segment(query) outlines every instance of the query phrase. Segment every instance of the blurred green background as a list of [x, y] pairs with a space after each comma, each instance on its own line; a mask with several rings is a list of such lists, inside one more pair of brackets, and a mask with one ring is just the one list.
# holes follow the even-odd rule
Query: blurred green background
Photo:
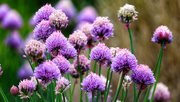
[[[81, 10], [88, 5], [91, 5], [95, 7], [97, 11], [100, 16], [108, 16], [111, 21], [114, 25], [114, 37], [104, 42], [110, 47], [115, 47], [126, 48], [130, 49], [130, 43], [128, 33], [128, 31], [124, 29], [124, 25], [118, 21], [117, 12], [120, 6], [122, 6], [127, 3], [135, 5], [136, 9], [138, 12], [138, 20], [131, 24], [131, 28], [133, 36], [135, 52], [135, 56], [137, 57], [139, 64], [145, 64], [149, 65], [151, 69], [153, 69], [157, 60], [158, 55], [160, 50], [160, 45], [155, 43], [151, 42], [152, 35], [156, 28], [161, 25], [165, 25], [169, 27], [169, 28], [173, 33], [173, 42], [167, 46], [167, 48], [164, 53], [162, 63], [159, 81], [163, 83], [168, 86], [171, 94], [171, 102], [180, 102], [180, 57], [179, 50], [180, 52], [180, 44], [179, 40], [180, 36], [179, 31], [180, 33], [180, 0], [96, 0], [72, 0], [74, 4], [77, 9], [77, 14]], [[0, 62], [3, 72], [2, 76], [0, 76], [0, 86], [4, 91], [10, 101], [11, 102], [15, 101], [9, 91], [12, 85], [18, 86], [19, 80], [17, 77], [17, 72], [19, 68], [24, 62], [23, 57], [16, 51], [9, 48], [4, 45], [4, 40], [10, 31], [5, 30], [0, 27]], [[33, 14], [41, 7], [47, 3], [50, 3], [53, 7], [59, 0], [33, 0], [35, 1], [29, 0], [0, 0], [0, 5], [5, 2], [12, 9], [14, 9], [18, 11], [22, 17], [24, 24], [22, 28], [19, 31], [21, 35], [24, 40], [29, 33], [33, 31], [33, 27], [29, 27], [29, 21]], [[113, 73], [112, 88], [113, 92], [110, 94], [113, 96], [115, 95], [115, 91], [117, 86], [118, 75], [115, 73]], [[72, 23], [68, 28], [63, 30], [64, 34], [68, 35], [71, 34], [76, 24]], [[132, 87], [131, 85], [130, 91], [127, 97], [127, 102], [132, 102], [133, 96]], [[75, 101], [79, 95], [79, 84], [74, 91], [78, 93], [73, 96]], [[144, 90], [141, 95], [139, 101], [140, 102], [143, 100], [146, 90]], [[106, 76], [107, 67], [104, 67], [102, 71], [103, 75]], [[1, 95], [0, 97], [0, 102], [3, 102]], [[87, 55], [87, 51], [85, 54]]]

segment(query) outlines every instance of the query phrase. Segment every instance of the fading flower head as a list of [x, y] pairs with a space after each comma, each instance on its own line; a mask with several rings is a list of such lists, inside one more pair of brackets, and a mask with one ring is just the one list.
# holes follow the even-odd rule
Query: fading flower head
[[108, 18], [109, 17], [97, 17], [93, 24], [93, 26], [91, 30], [93, 36], [97, 37], [99, 40], [103, 40], [104, 41], [106, 39], [108, 39], [108, 37], [113, 37], [114, 32], [113, 34], [113, 32], [114, 28], [113, 30], [113, 25]]
[[6, 15], [8, 13], [10, 9], [7, 4], [1, 4], [0, 7], [0, 21], [2, 21]]
[[138, 85], [136, 87], [140, 90], [142, 90], [146, 88], [148, 84], [149, 85], [154, 84], [156, 80], [155, 79], [151, 70], [149, 67], [149, 66], [141, 64], [139, 65], [138, 65], [136, 69], [134, 69], [131, 75], [132, 82], [136, 83]]
[[126, 91], [126, 90], [130, 85], [132, 83], [131, 78], [130, 76], [126, 75], [124, 78], [122, 85], [125, 91]]
[[69, 69], [69, 73], [72, 77], [77, 79], [78, 77], [79, 79], [79, 74], [75, 68], [73, 64], [72, 63]]
[[62, 93], [63, 93], [69, 88], [70, 84], [69, 80], [65, 79], [67, 78], [61, 77], [56, 81], [55, 93], [57, 94]]

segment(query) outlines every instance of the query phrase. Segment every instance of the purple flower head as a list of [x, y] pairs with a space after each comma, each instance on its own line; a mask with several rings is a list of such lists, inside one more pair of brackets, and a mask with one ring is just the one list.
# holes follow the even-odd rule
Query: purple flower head
[[30, 77], [28, 76], [33, 76], [33, 72], [31, 67], [29, 63], [29, 62], [26, 61], [19, 69], [18, 72], [18, 78], [20, 79], [24, 79]]
[[[89, 102], [92, 102], [92, 92], [88, 92], [87, 94], [88, 96]], [[111, 101], [112, 97], [109, 95], [111, 94], [108, 94], [106, 102], [111, 102], [112, 100]], [[94, 96], [94, 102], [95, 102], [97, 97], [97, 93], [95, 93]], [[103, 94], [101, 97], [102, 98], [103, 97], [104, 98]], [[100, 101], [99, 99], [98, 101]], [[117, 100], [116, 102], [118, 102]]]
[[67, 48], [67, 44], [68, 44], [67, 38], [65, 38], [63, 34], [61, 32], [57, 31], [55, 32], [48, 37], [45, 44], [47, 49], [48, 49], [47, 52], [51, 53], [49, 52], [54, 53], [54, 55], [55, 57], [58, 53], [58, 51], [63, 49]]
[[[84, 72], [88, 71], [90, 68], [90, 59], [89, 61], [87, 57], [83, 55], [79, 55], [79, 59], [80, 71], [83, 75], [84, 73]], [[74, 61], [74, 63], [75, 69], [79, 71], [78, 66], [78, 64], [77, 57]]]
[[172, 33], [168, 28], [167, 26], [159, 26], [155, 31], [153, 35], [152, 41], [158, 43], [162, 44], [164, 41], [165, 45], [165, 49], [166, 48], [166, 44], [169, 43], [171, 43], [173, 41], [172, 37], [173, 37]]
[[61, 55], [57, 55], [52, 61], [53, 62], [57, 65], [61, 73], [62, 74], [66, 74], [68, 71], [70, 67], [70, 63], [69, 62], [66, 58]]
[[8, 13], [10, 9], [7, 4], [1, 4], [0, 7], [0, 21], [2, 21], [6, 15]]
[[97, 16], [98, 16], [95, 9], [91, 6], [89, 6], [85, 7], [78, 15], [77, 20], [78, 23], [85, 21], [90, 22], [88, 23], [93, 23]]
[[2, 27], [6, 29], [20, 29], [22, 27], [23, 23], [23, 21], [21, 17], [17, 11], [13, 10], [12, 10], [8, 12], [2, 21]]
[[94, 36], [93, 36], [91, 32], [92, 26], [92, 24], [88, 23], [84, 24], [80, 29], [87, 37], [87, 45], [86, 46], [90, 48], [91, 48], [95, 45], [92, 44], [98, 41], [98, 39]]
[[49, 21], [42, 20], [39, 24], [38, 23], [34, 30], [34, 36], [39, 39], [42, 39], [45, 43], [45, 41], [55, 30], [55, 28], [51, 26]]
[[68, 19], [72, 19], [75, 15], [76, 13], [76, 9], [71, 1], [72, 0], [62, 0], [60, 1], [56, 4], [55, 9], [60, 10], [60, 9], [67, 15]]
[[98, 45], [93, 48], [90, 54], [90, 59], [92, 60], [96, 60], [97, 61], [102, 65], [106, 62], [110, 62], [112, 60], [111, 56], [112, 56], [110, 51], [108, 47], [103, 43], [99, 43]]
[[35, 40], [30, 40], [27, 44], [25, 48], [25, 52], [26, 54], [34, 59], [42, 56], [42, 55], [45, 50], [45, 45], [39, 41]]
[[7, 46], [13, 49], [19, 49], [21, 46], [23, 42], [22, 38], [21, 37], [21, 36], [17, 30], [15, 30], [11, 32], [6, 38], [5, 42]]
[[122, 7], [120, 7], [120, 10], [118, 12], [119, 21], [123, 22], [124, 23], [128, 24], [135, 20], [137, 20], [136, 16], [137, 18], [137, 13], [139, 12], [135, 11], [135, 9], [134, 5], [126, 4]]
[[0, 76], [1, 76], [3, 72], [0, 64]]
[[81, 89], [87, 91], [85, 92], [95, 91], [99, 91], [103, 92], [105, 89], [105, 84], [100, 76], [99, 77], [96, 73], [90, 72], [90, 74], [85, 78], [84, 78], [82, 83], [80, 84], [84, 87]]
[[[157, 102], [161, 101], [159, 102], [167, 100], [170, 98], [170, 93], [167, 86], [162, 83], [157, 83], [156, 89], [154, 95], [153, 100], [155, 101], [159, 101]], [[151, 89], [149, 96], [149, 101], [151, 99], [152, 91], [153, 93], [154, 85]]]
[[29, 80], [27, 79], [22, 80], [24, 81], [20, 81], [19, 86], [18, 84], [19, 90], [20, 95], [18, 96], [21, 96], [21, 99], [26, 98], [31, 98], [29, 97], [33, 94], [33, 90], [35, 90], [35, 84]]
[[70, 84], [69, 80], [65, 79], [67, 78], [61, 77], [56, 81], [55, 93], [57, 94], [62, 93], [63, 93], [69, 88]]
[[108, 18], [109, 17], [97, 17], [93, 24], [93, 26], [91, 30], [93, 36], [97, 37], [99, 40], [103, 40], [104, 41], [106, 39], [108, 39], [108, 37], [113, 37], [113, 32], [114, 28], [113, 30], [113, 25]]
[[138, 62], [136, 59], [136, 58], [130, 51], [126, 49], [122, 49], [119, 53], [118, 52], [116, 56], [113, 60], [111, 66], [112, 70], [119, 74], [120, 74], [122, 70], [124, 74], [127, 74], [130, 70], [134, 70], [137, 66], [137, 62]]
[[34, 19], [35, 24], [37, 24], [41, 22], [43, 20], [49, 20], [49, 17], [51, 14], [52, 13], [56, 10], [50, 5], [52, 4], [47, 4], [45, 5], [38, 10], [35, 14], [33, 19]]
[[87, 38], [85, 34], [80, 30], [76, 30], [75, 32], [74, 30], [74, 33], [70, 35], [68, 41], [73, 45], [76, 50], [77, 50], [77, 51], [79, 55], [82, 48], [82, 51], [85, 47], [87, 43]]
[[36, 22], [34, 20], [34, 15], [30, 18], [29, 23], [29, 24], [31, 27], [35, 27], [36, 26]]
[[39, 79], [43, 79], [41, 80], [44, 81], [46, 83], [47, 83], [52, 80], [54, 79], [58, 79], [61, 75], [60, 71], [57, 65], [51, 61], [49, 60], [50, 61], [46, 61], [39, 65], [40, 66], [35, 67], [34, 76]]
[[60, 54], [62, 55], [67, 59], [73, 59], [77, 56], [77, 52], [75, 48], [68, 42], [67, 47], [63, 49], [60, 50]]
[[51, 26], [55, 26], [57, 30], [61, 30], [61, 28], [66, 28], [68, 24], [68, 18], [65, 13], [62, 12], [62, 10], [57, 10], [53, 12], [49, 17], [49, 19]]
[[72, 63], [69, 69], [69, 74], [74, 78], [79, 78], [79, 74], [75, 68], [73, 64]]
[[146, 88], [148, 86], [146, 85], [154, 84], [156, 80], [155, 79], [151, 70], [149, 67], [149, 66], [141, 64], [139, 65], [138, 65], [136, 69], [134, 69], [131, 75], [132, 82], [136, 83], [138, 85], [136, 87], [140, 90], [142, 90]]

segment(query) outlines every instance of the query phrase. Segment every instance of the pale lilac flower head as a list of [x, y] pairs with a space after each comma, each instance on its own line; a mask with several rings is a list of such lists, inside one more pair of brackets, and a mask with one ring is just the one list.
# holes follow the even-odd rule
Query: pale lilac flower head
[[33, 75], [33, 72], [31, 67], [28, 61], [24, 61], [26, 62], [19, 68], [18, 73], [18, 77], [19, 79], [23, 79], [28, 78], [28, 77]]
[[33, 90], [35, 90], [35, 84], [29, 80], [27, 79], [22, 80], [24, 81], [20, 81], [19, 86], [18, 84], [19, 90], [20, 95], [18, 96], [21, 96], [21, 99], [26, 98], [31, 98], [29, 97], [33, 94]]
[[[87, 57], [83, 55], [79, 55], [79, 61], [80, 69], [80, 73], [83, 73], [89, 70], [90, 68], [90, 59], [89, 61]], [[74, 63], [75, 69], [79, 71], [78, 66], [78, 64], [77, 57], [74, 61]]]
[[17, 87], [13, 85], [10, 90], [11, 95], [16, 96], [17, 95], [19, 91]]
[[3, 72], [0, 64], [0, 76], [1, 76]]
[[67, 59], [74, 59], [77, 55], [77, 51], [68, 41], [67, 47], [63, 49], [60, 49], [60, 54], [61, 54]]
[[112, 55], [112, 58], [116, 57], [114, 56], [116, 55], [122, 50], [118, 47], [112, 47], [111, 46], [110, 51]]
[[84, 49], [85, 49], [85, 47], [87, 43], [87, 37], [81, 30], [77, 30], [73, 32], [74, 33], [70, 35], [68, 41], [73, 45], [76, 50], [77, 50], [78, 54], [80, 54], [80, 51]]
[[55, 9], [60, 10], [60, 9], [67, 15], [68, 19], [72, 19], [75, 15], [76, 13], [76, 9], [71, 1], [72, 0], [61, 0], [56, 4]]
[[99, 77], [96, 73], [90, 72], [88, 76], [85, 78], [84, 78], [82, 83], [80, 84], [84, 87], [81, 89], [87, 91], [85, 92], [95, 91], [99, 91], [103, 92], [105, 89], [105, 84], [100, 76]]
[[70, 84], [69, 80], [65, 79], [67, 78], [61, 77], [56, 81], [55, 93], [57, 94], [62, 93], [63, 93], [69, 88]]
[[132, 82], [136, 83], [138, 85], [136, 87], [140, 90], [142, 90], [146, 88], [148, 84], [149, 85], [154, 84], [156, 80], [155, 79], [151, 70], [149, 67], [149, 66], [141, 64], [139, 65], [138, 65], [136, 69], [134, 69], [131, 75]]
[[152, 41], [158, 43], [162, 44], [164, 41], [165, 45], [166, 48], [166, 44], [168, 43], [168, 44], [172, 42], [173, 41], [172, 37], [173, 37], [172, 33], [168, 28], [167, 26], [159, 26], [155, 31], [153, 35]]
[[17, 11], [13, 10], [12, 10], [8, 12], [2, 21], [2, 27], [6, 29], [20, 29], [22, 27], [23, 23], [23, 21], [20, 15]]
[[2, 21], [6, 15], [8, 13], [10, 9], [7, 4], [1, 4], [0, 7], [0, 21]]
[[25, 48], [25, 53], [29, 56], [33, 58], [36, 58], [41, 57], [45, 49], [45, 45], [39, 41], [35, 40], [30, 40], [27, 44]]
[[112, 56], [110, 51], [108, 47], [103, 43], [100, 43], [92, 49], [90, 54], [90, 58], [91, 60], [95, 60], [98, 61], [102, 66], [105, 62], [109, 62], [113, 59], [112, 58], [111, 56]]
[[11, 32], [6, 38], [5, 42], [7, 46], [13, 49], [19, 49], [21, 46], [23, 42], [22, 38], [21, 37], [21, 36], [17, 30], [15, 30]]
[[109, 17], [97, 17], [93, 24], [93, 26], [91, 30], [93, 36], [97, 37], [99, 40], [103, 40], [104, 41], [106, 39], [108, 39], [108, 37], [113, 37], [113, 32], [114, 28], [113, 30], [113, 25], [108, 18]]
[[112, 62], [111, 67], [113, 71], [118, 72], [119, 75], [123, 70], [123, 74], [127, 74], [130, 70], [134, 70], [137, 66], [137, 62], [136, 58], [130, 51], [126, 49], [122, 49], [119, 53], [117, 53], [115, 58], [114, 58]]
[[[156, 89], [154, 95], [153, 100], [156, 101], [164, 101], [170, 99], [170, 93], [167, 86], [162, 83], [157, 83]], [[152, 91], [153, 93], [154, 85], [151, 89], [149, 96], [149, 101], [151, 99]]]
[[55, 26], [57, 28], [55, 29], [61, 30], [61, 28], [66, 28], [68, 24], [68, 18], [65, 13], [62, 12], [62, 10], [57, 10], [53, 12], [49, 17], [49, 19], [51, 26]]
[[41, 22], [43, 20], [49, 20], [49, 17], [51, 14], [52, 13], [56, 10], [50, 5], [52, 4], [47, 4], [45, 5], [38, 10], [35, 14], [33, 19], [34, 19], [35, 24], [37, 24]]
[[49, 60], [50, 61], [46, 61], [39, 65], [40, 66], [35, 67], [34, 76], [39, 79], [40, 79], [46, 83], [47, 83], [52, 80], [54, 79], [58, 79], [61, 75], [60, 71], [57, 65], [51, 61]]
[[69, 74], [74, 78], [79, 78], [79, 74], [75, 68], [73, 64], [72, 63], [69, 69]]
[[52, 26], [51, 26], [49, 21], [43, 20], [38, 24], [37, 25], [34, 30], [34, 37], [38, 38], [36, 39], [42, 39], [45, 43], [45, 41], [55, 30], [56, 29]]
[[135, 9], [134, 5], [126, 4], [122, 7], [120, 7], [120, 10], [118, 12], [119, 21], [120, 21], [127, 24], [131, 23], [133, 21], [137, 20], [136, 16], [137, 18], [137, 13], [139, 12], [135, 11]]
[[31, 27], [35, 27], [37, 25], [35, 21], [34, 20], [34, 15], [30, 18], [29, 23], [29, 24]]
[[66, 48], [68, 43], [67, 38], [65, 38], [63, 34], [61, 32], [57, 31], [55, 32], [48, 37], [45, 44], [47, 49], [48, 49], [47, 52], [50, 52], [48, 53], [55, 51], [57, 51], [56, 55], [57, 53], [58, 55], [58, 51]]
[[70, 63], [69, 62], [66, 58], [61, 55], [57, 55], [52, 61], [53, 62], [57, 65], [61, 73], [62, 74], [66, 74], [68, 71], [70, 67]]
[[78, 24], [79, 23], [85, 21], [90, 22], [88, 23], [93, 23], [97, 16], [98, 16], [95, 9], [93, 8], [95, 7], [89, 6], [86, 7], [78, 14], [77, 19]]
[[130, 85], [132, 83], [131, 78], [130, 76], [126, 75], [124, 78], [122, 85], [125, 91], [126, 91], [126, 90]]
[[92, 24], [88, 23], [84, 24], [80, 29], [87, 37], [87, 45], [86, 46], [90, 48], [91, 48], [95, 45], [92, 44], [98, 41], [98, 39], [94, 36], [93, 36], [91, 32], [92, 26]]

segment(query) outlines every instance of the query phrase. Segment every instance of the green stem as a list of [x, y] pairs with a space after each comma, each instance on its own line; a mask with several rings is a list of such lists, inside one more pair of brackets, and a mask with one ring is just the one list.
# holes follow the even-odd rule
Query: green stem
[[[74, 83], [72, 91], [72, 97], [75, 89], [76, 83], [74, 80]], [[76, 79], [75, 78], [75, 80], [76, 80]]]
[[82, 102], [82, 93], [81, 86], [82, 88], [81, 82], [82, 84], [82, 77], [83, 79], [82, 75], [79, 62], [79, 54], [77, 57], [78, 64], [78, 68], [80, 75], [80, 102]]
[[[71, 102], [72, 102], [72, 96], [71, 85], [70, 85], [69, 89], [70, 101]], [[70, 75], [71, 74], [67, 73], [68, 80], [70, 81]]]
[[25, 55], [28, 60], [29, 63], [31, 67], [33, 72], [34, 72], [34, 68], [29, 58], [23, 49], [21, 50], [23, 51]]
[[18, 102], [16, 95], [15, 97], [15, 102]]
[[[100, 98], [100, 102], [101, 102], [101, 91], [98, 91], [98, 96], [97, 94], [96, 102], [98, 102], [99, 96]], [[101, 64], [99, 62], [99, 76], [101, 76]]]
[[59, 94], [60, 102], [64, 102], [62, 100], [62, 93]]
[[121, 102], [124, 102], [126, 101], [126, 99], [128, 92], [128, 88], [126, 86], [125, 98], [124, 96], [124, 101]]
[[96, 68], [97, 62], [96, 60], [94, 64], [94, 68], [93, 72], [96, 73]]
[[101, 76], [101, 64], [99, 62], [99, 76]]
[[91, 49], [90, 47], [89, 50], [88, 59], [90, 59], [90, 55]]
[[111, 83], [113, 71], [111, 69], [110, 77], [107, 90], [105, 94], [106, 94], [104, 99], [105, 101], [104, 102], [108, 101], [107, 100], [107, 98], [108, 96]]
[[0, 93], [2, 96], [4, 100], [4, 102], [8, 102], [8, 100], [6, 96], [0, 86]]
[[36, 79], [38, 86], [38, 87], [40, 90], [40, 94], [42, 102], [46, 102], [44, 99], [43, 93], [40, 85], [38, 79]]
[[117, 90], [116, 93], [115, 97], [113, 102], [116, 102], [117, 99], [121, 88], [122, 84], [125, 74], [122, 74], [121, 80]]
[[92, 102], [94, 102], [94, 91], [92, 91]]
[[53, 83], [52, 81], [50, 85], [51, 89], [51, 98], [52, 100], [50, 101], [55, 102], [54, 95], [54, 88]]
[[[105, 87], [105, 91], [103, 92], [106, 92], [107, 88], [107, 86], [109, 78], [109, 74], [111, 67], [109, 67], [107, 73], [107, 77], [106, 75], [107, 78]], [[105, 96], [107, 94], [104, 94], [104, 98]]]
[[90, 102], [89, 101], [87, 93], [86, 94], [85, 92], [86, 102]]
[[69, 102], [69, 99], [66, 92], [64, 94], [67, 100], [67, 102]]
[[63, 102], [65, 102], [65, 96], [63, 92]]
[[137, 102], [141, 92], [141, 90], [139, 90], [138, 94], [134, 102]]
[[161, 51], [161, 55], [158, 68], [156, 79], [156, 81], [154, 85], [153, 93], [152, 93], [150, 102], [154, 101], [153, 100], [153, 98], [155, 91], [158, 80], [161, 66], [162, 58], [163, 54], [164, 42], [162, 44]]
[[123, 102], [124, 92], [124, 87], [122, 90], [121, 98], [121, 102]]
[[[157, 69], [157, 67], [159, 63], [160, 57], [162, 56], [162, 52], [163, 48], [161, 48], [158, 59], [157, 61], [153, 72], [154, 75], [154, 77]], [[146, 95], [143, 102], [147, 102], [150, 91], [152, 85], [150, 85], [149, 84], [148, 89], [146, 93]]]

